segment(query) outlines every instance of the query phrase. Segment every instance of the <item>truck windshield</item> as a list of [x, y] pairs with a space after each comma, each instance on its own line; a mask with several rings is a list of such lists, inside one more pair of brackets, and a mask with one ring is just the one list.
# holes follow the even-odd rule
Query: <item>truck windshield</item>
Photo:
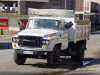
[[38, 29], [41, 28], [45, 28], [54, 29], [58, 29], [59, 20], [58, 22], [58, 20], [46, 19], [31, 19], [30, 21], [29, 19], [28, 28], [33, 28], [31, 29], [38, 28]]

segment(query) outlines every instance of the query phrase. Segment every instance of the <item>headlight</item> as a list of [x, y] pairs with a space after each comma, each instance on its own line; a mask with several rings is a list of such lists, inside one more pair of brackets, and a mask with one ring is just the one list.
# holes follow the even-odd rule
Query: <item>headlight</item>
[[17, 37], [13, 37], [12, 40], [12, 42], [19, 42], [19, 38]]
[[44, 44], [49, 44], [49, 40], [44, 39], [42, 42]]

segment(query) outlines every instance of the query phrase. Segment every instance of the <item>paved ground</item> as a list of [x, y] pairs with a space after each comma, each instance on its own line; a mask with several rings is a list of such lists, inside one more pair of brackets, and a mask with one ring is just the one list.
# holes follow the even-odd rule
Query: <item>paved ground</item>
[[99, 55], [100, 51], [100, 35], [98, 34], [99, 35], [95, 34], [97, 35], [91, 35], [90, 41], [88, 41], [88, 46], [87, 44], [88, 50], [87, 52], [86, 50], [86, 54], [85, 58], [86, 56], [87, 61], [84, 62], [84, 65], [86, 66], [72, 70], [70, 70], [67, 66], [69, 65], [67, 65], [60, 67], [56, 68], [48, 67], [46, 64], [46, 60], [28, 59], [27, 62], [26, 61], [25, 65], [21, 65], [21, 66], [16, 65], [13, 61], [13, 50], [0, 50], [0, 75], [100, 75], [100, 53]]

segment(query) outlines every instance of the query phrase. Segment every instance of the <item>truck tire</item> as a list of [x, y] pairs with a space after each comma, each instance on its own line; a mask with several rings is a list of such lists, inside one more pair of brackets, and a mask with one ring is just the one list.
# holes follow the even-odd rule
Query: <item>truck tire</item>
[[84, 58], [84, 52], [80, 53], [81, 52], [77, 52], [77, 55], [71, 56], [72, 61], [74, 61], [74, 62], [79, 64], [79, 66], [83, 66], [83, 62], [82, 62]]
[[19, 54], [18, 55], [15, 51], [14, 56], [14, 62], [18, 65], [23, 65], [25, 63], [26, 59], [23, 55]]
[[48, 52], [47, 59], [47, 64], [50, 66], [54, 65], [54, 53], [52, 52]]
[[86, 47], [87, 41], [86, 40], [82, 40], [80, 43], [80, 56], [83, 60], [84, 59], [85, 51], [87, 48]]
[[48, 66], [49, 65], [55, 65], [55, 66], [59, 64], [60, 56], [60, 47], [62, 46], [56, 45], [53, 50], [53, 52], [48, 52], [47, 59]]
[[79, 63], [80, 66], [84, 65], [83, 64], [83, 62], [82, 62], [84, 58], [85, 49], [84, 48], [84, 42], [82, 41], [80, 41], [76, 43], [76, 47], [75, 48], [76, 54], [71, 56], [72, 60], [75, 62]]

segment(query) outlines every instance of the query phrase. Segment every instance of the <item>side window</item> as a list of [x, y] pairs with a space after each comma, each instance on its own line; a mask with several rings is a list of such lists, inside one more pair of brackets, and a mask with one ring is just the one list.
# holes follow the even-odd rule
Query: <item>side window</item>
[[79, 14], [79, 19], [82, 20], [83, 20], [83, 14]]
[[75, 21], [83, 20], [84, 17], [83, 14], [76, 14], [75, 17]]

